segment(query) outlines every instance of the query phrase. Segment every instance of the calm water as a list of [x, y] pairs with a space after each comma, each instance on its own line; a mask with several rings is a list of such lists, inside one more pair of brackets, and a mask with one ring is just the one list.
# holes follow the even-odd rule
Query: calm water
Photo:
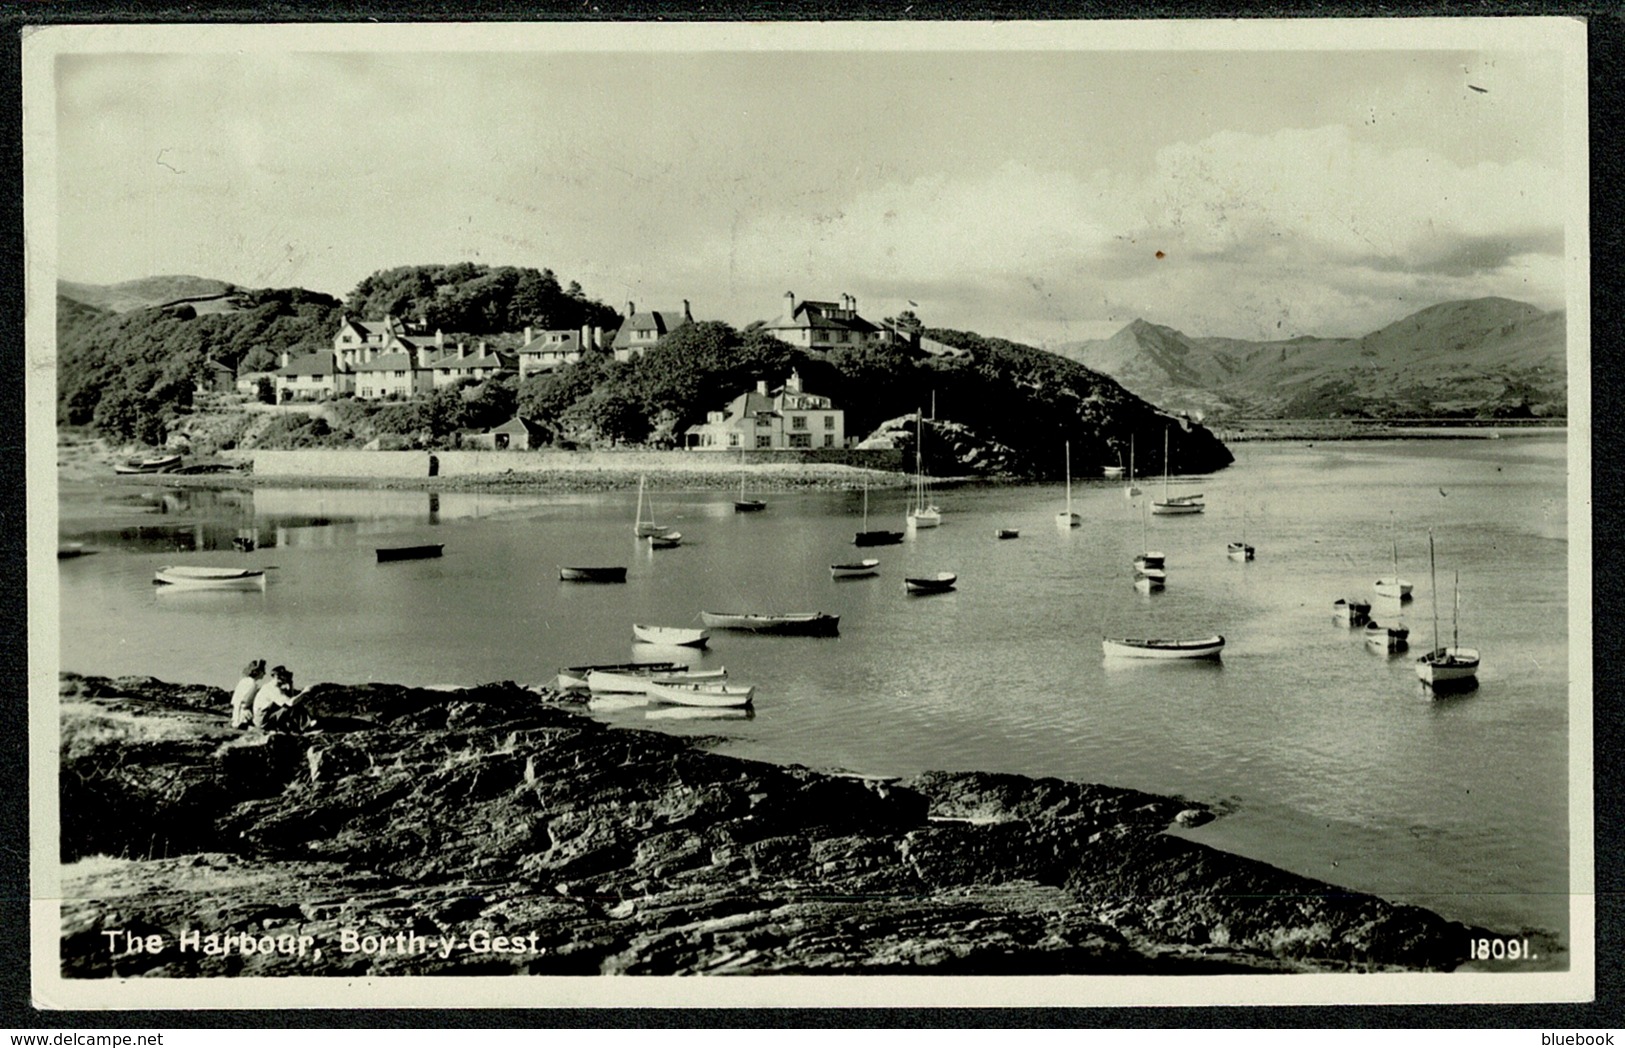
[[[141, 513], [139, 526], [71, 525], [63, 534], [104, 551], [60, 564], [63, 668], [230, 685], [251, 656], [289, 664], [299, 681], [544, 682], [563, 664], [672, 655], [632, 644], [630, 624], [696, 625], [699, 610], [825, 611], [841, 615], [840, 638], [764, 638], [718, 633], [699, 661], [759, 687], [750, 719], [652, 720], [642, 708], [599, 711], [610, 721], [725, 737], [730, 753], [816, 767], [903, 775], [931, 768], [997, 770], [1111, 783], [1218, 803], [1230, 814], [1189, 836], [1314, 876], [1508, 930], [1542, 929], [1567, 939], [1568, 683], [1565, 442], [1555, 435], [1501, 440], [1238, 446], [1234, 468], [1174, 485], [1208, 495], [1205, 515], [1147, 519], [1118, 484], [1074, 483], [1084, 528], [1058, 531], [1061, 487], [960, 487], [939, 493], [946, 524], [895, 547], [856, 551], [861, 493], [768, 494], [768, 512], [736, 516], [725, 493], [654, 493], [655, 516], [685, 533], [682, 548], [651, 553], [631, 539], [635, 493], [549, 497], [281, 490], [114, 495]], [[1410, 664], [1433, 637], [1426, 529], [1435, 531], [1447, 637], [1451, 572], [1461, 571], [1463, 642], [1485, 653], [1477, 692], [1430, 702]], [[1380, 622], [1401, 613], [1414, 634], [1411, 656], [1375, 655], [1329, 616], [1337, 596], [1369, 598], [1397, 536], [1401, 573], [1417, 584], [1414, 603], [1373, 609]], [[1111, 665], [1101, 659], [1101, 634], [1197, 636], [1219, 631], [1229, 639], [1222, 664]], [[174, 563], [274, 565], [265, 593], [160, 593], [149, 583], [156, 566]], [[1130, 584], [1143, 535], [1169, 558], [1167, 591], [1141, 596]], [[626, 585], [560, 584], [559, 564], [628, 564]], [[445, 542], [441, 560], [375, 565], [373, 546]], [[901, 577], [941, 570], [960, 574], [955, 593], [907, 597]], [[905, 492], [873, 492], [870, 527], [902, 527]], [[879, 578], [831, 581], [827, 566], [865, 554], [882, 558]], [[1224, 542], [1244, 537], [1260, 551], [1252, 564], [1229, 562]], [[245, 556], [229, 549], [240, 528], [253, 528], [263, 548]], [[1020, 527], [1019, 540], [996, 541], [995, 527]]]

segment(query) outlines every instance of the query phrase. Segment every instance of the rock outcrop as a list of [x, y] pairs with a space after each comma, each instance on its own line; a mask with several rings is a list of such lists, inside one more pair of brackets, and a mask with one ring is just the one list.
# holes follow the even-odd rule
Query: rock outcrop
[[1057, 974], [1450, 969], [1472, 930], [1426, 911], [1340, 890], [1162, 832], [1210, 816], [1199, 804], [1112, 787], [1001, 774], [933, 772], [905, 782], [857, 778], [722, 756], [698, 739], [607, 727], [570, 709], [558, 696], [505, 683], [452, 692], [384, 685], [317, 685], [307, 699], [324, 730], [299, 736], [232, 731], [224, 691], [135, 678], [62, 677], [63, 962], [66, 977], [272, 975], [726, 973]]

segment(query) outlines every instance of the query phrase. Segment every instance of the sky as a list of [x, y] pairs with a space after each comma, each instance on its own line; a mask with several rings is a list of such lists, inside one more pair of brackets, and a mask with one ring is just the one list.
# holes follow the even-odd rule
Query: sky
[[445, 38], [328, 32], [143, 38], [127, 47], [114, 28], [53, 56], [57, 275], [96, 284], [170, 273], [212, 277], [251, 287], [303, 286], [342, 296], [372, 271], [403, 265], [461, 261], [546, 268], [616, 308], [680, 309], [740, 326], [781, 313], [784, 294], [832, 301], [849, 292], [871, 320], [912, 308], [926, 323], [1041, 344], [1107, 336], [1138, 317], [1196, 334], [1254, 338], [1361, 335], [1436, 302], [1494, 294], [1559, 309], [1571, 290], [1564, 255], [1576, 173], [1564, 166], [1576, 112], [1564, 96], [1565, 53], [1509, 35], [1441, 34], [1434, 49], [1423, 24], [1371, 46], [1327, 48], [1336, 28], [1300, 46], [1243, 47], [1234, 35], [1183, 33], [1170, 45], [1120, 50], [1109, 36], [1085, 30], [1010, 39], [965, 25], [928, 38], [816, 27], [755, 37], [747, 26], [670, 39], [657, 28], [579, 40], [565, 27], [490, 27]]

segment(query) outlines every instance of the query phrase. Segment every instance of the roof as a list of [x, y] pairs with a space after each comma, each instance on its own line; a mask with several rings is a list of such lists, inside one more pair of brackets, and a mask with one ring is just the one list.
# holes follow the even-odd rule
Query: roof
[[414, 366], [413, 359], [410, 355], [402, 353], [376, 355], [372, 360], [356, 363], [352, 368], [357, 372], [412, 370]]
[[235, 375], [235, 369], [227, 366], [211, 358], [205, 361], [205, 366], [218, 371], [224, 371]]
[[[528, 354], [570, 352], [582, 350], [582, 340], [579, 330], [570, 330], [566, 331], [550, 330], [535, 333], [535, 337], [531, 342], [523, 344], [517, 351]], [[556, 335], [565, 336], [557, 341], [551, 340], [547, 337]]]
[[465, 357], [459, 357], [456, 349], [450, 349], [441, 358], [430, 361], [429, 367], [436, 370], [447, 369], [466, 370], [488, 368], [500, 368], [516, 366], [511, 356], [500, 354], [482, 354], [472, 353]]
[[538, 424], [526, 420], [518, 415], [506, 422], [490, 430], [491, 434], [517, 434], [521, 433], [529, 435], [546, 434], [545, 428]]
[[775, 330], [808, 328], [855, 331], [867, 333], [878, 331], [878, 327], [854, 312], [845, 309], [837, 303], [808, 300], [797, 303], [788, 318], [782, 315], [766, 325], [768, 330]]
[[288, 365], [272, 373], [281, 376], [316, 375], [331, 375], [335, 373], [334, 354], [330, 351], [320, 351], [289, 360]]
[[629, 336], [629, 332], [653, 330], [657, 339], [681, 327], [690, 322], [690, 318], [680, 311], [640, 311], [632, 314], [624, 321], [615, 339], [619, 343], [623, 335]]

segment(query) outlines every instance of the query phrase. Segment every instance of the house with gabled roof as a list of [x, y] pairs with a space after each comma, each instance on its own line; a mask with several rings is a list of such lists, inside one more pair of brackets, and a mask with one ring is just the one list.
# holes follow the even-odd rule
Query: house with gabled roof
[[517, 416], [487, 432], [466, 438], [466, 443], [495, 450], [531, 450], [545, 446], [551, 438], [548, 429], [542, 424]]
[[764, 325], [764, 330], [788, 344], [806, 349], [827, 351], [843, 347], [884, 342], [887, 336], [881, 328], [862, 317], [858, 312], [856, 298], [843, 292], [839, 302], [808, 300], [797, 302], [793, 292], [786, 292], [784, 298], [784, 313]]
[[433, 389], [440, 389], [466, 379], [486, 380], [505, 374], [517, 374], [518, 366], [515, 356], [492, 351], [483, 340], [475, 347], [460, 341], [455, 348], [446, 350], [441, 356], [428, 362]]
[[329, 351], [322, 351], [293, 357], [285, 350], [281, 355], [281, 367], [272, 373], [277, 403], [323, 400], [354, 393], [354, 374]]
[[791, 449], [838, 448], [845, 445], [844, 410], [835, 407], [831, 398], [805, 391], [799, 372], [793, 371], [783, 387], [770, 392], [766, 381], [759, 381], [756, 390], [736, 396], [723, 410], [710, 412], [705, 423], [689, 428], [685, 435], [685, 446], [692, 450]]
[[537, 331], [530, 327], [525, 328], [523, 344], [515, 351], [520, 378], [552, 369], [561, 365], [579, 361], [584, 352], [602, 350], [603, 333], [601, 328], [584, 325], [578, 329]]
[[626, 361], [647, 351], [668, 334], [688, 324], [693, 323], [689, 301], [685, 299], [681, 313], [674, 311], [637, 311], [635, 303], [629, 300], [626, 305], [626, 318], [613, 341], [613, 351], [616, 361]]

